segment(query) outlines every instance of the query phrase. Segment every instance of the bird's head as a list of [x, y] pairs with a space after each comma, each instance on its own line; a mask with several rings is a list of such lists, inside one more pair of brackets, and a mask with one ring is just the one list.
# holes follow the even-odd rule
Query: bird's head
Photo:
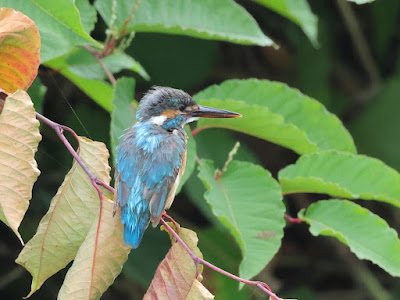
[[181, 127], [188, 123], [196, 120], [200, 117], [213, 118], [237, 118], [242, 116], [237, 113], [225, 110], [198, 105], [187, 93], [181, 90], [168, 87], [154, 87], [146, 93], [140, 102], [136, 117], [141, 122], [151, 122], [162, 127], [167, 130], [172, 130], [176, 128]]

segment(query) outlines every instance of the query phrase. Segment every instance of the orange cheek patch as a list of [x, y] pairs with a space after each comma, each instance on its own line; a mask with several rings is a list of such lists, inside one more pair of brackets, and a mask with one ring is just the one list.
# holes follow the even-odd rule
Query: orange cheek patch
[[175, 117], [178, 113], [177, 111], [171, 110], [167, 110], [165, 111], [164, 111], [160, 114], [163, 116], [168, 117], [166, 118], [171, 119]]

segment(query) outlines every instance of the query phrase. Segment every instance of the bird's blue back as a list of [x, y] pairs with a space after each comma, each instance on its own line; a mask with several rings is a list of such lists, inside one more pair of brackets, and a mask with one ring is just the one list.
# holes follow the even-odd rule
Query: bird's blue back
[[121, 208], [122, 223], [124, 224], [124, 240], [126, 244], [131, 244], [134, 249], [138, 246], [142, 238], [143, 234], [149, 223], [152, 219], [153, 225], [157, 225], [166, 204], [167, 197], [176, 179], [182, 164], [182, 160], [186, 150], [186, 136], [184, 133], [174, 134], [150, 122], [138, 122], [133, 126], [123, 135], [120, 143], [117, 148], [116, 167], [116, 184], [118, 201]]

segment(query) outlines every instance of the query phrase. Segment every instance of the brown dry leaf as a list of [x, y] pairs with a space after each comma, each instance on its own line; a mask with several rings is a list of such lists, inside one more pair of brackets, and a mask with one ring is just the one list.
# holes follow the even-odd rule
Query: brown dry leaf
[[[32, 280], [31, 291], [28, 297], [41, 287], [44, 281], [63, 268], [74, 259], [79, 248], [85, 239], [93, 223], [93, 221], [98, 215], [100, 202], [97, 191], [93, 187], [90, 179], [75, 160], [71, 169], [65, 178], [57, 193], [51, 201], [50, 207], [45, 216], [41, 220], [35, 235], [27, 244], [18, 256], [16, 262], [26, 268], [32, 275]], [[79, 137], [79, 155], [89, 169], [100, 179], [108, 184], [111, 180], [109, 175], [110, 169], [108, 162], [109, 154], [106, 147], [103, 143], [92, 141], [83, 137]]]
[[18, 89], [27, 90], [32, 83], [37, 74], [38, 69], [40, 62], [40, 37], [38, 29], [35, 24], [31, 19], [20, 12], [16, 12], [13, 8], [0, 8], [0, 87], [10, 93], [14, 92]]
[[38, 169], [34, 156], [41, 138], [39, 130], [39, 123], [36, 119], [35, 112], [32, 101], [26, 92], [19, 90], [13, 94], [9, 95], [5, 102], [0, 115], [0, 216], [0, 220], [11, 228], [23, 243], [21, 236], [18, 232], [18, 228], [29, 206], [29, 201], [32, 196], [32, 188], [40, 173]]
[[127, 259], [131, 248], [124, 244], [123, 235], [123, 227], [121, 220], [120, 210], [119, 208], [114, 218], [112, 213], [113, 207], [113, 202], [109, 199], [103, 196], [103, 203], [101, 217], [95, 219], [91, 228], [85, 240], [79, 249], [73, 264], [71, 268], [69, 269], [59, 293], [58, 300], [69, 299], [99, 299], [120, 273], [123, 265]]
[[[143, 299], [146, 300], [168, 300], [172, 299], [176, 300], [193, 299], [199, 300], [202, 299], [213, 299], [214, 297], [199, 281], [195, 279], [196, 268], [192, 259], [182, 246], [178, 243], [174, 243], [164, 259], [163, 260], [158, 267], [152, 282]], [[185, 228], [179, 227], [179, 235], [197, 256], [202, 257], [202, 255], [197, 245], [198, 239], [195, 232]]]

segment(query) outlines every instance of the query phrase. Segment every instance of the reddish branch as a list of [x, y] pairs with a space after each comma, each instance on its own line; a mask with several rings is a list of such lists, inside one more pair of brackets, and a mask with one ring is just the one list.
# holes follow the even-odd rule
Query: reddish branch
[[[52, 128], [56, 133], [71, 154], [91, 180], [92, 184], [98, 193], [100, 200], [100, 213], [102, 208], [103, 195], [99, 186], [102, 186], [114, 194], [114, 188], [108, 185], [96, 177], [88, 168], [79, 156], [78, 154], [69, 142], [64, 135], [64, 131], [70, 132], [79, 142], [77, 134], [70, 128], [59, 124], [51, 120], [36, 112], [36, 115], [38, 119]], [[266, 293], [273, 299], [278, 300], [283, 300], [272, 292], [270, 288], [266, 283], [259, 281], [252, 281], [241, 278], [222, 269], [196, 256], [194, 253], [171, 227], [162, 218], [161, 222], [164, 226], [175, 238], [187, 252], [190, 255], [194, 262], [196, 267], [196, 279], [199, 274], [199, 264], [205, 265], [213, 270], [233, 279], [246, 284], [255, 286], [257, 287]], [[167, 214], [163, 214], [163, 217], [171, 218]]]
[[288, 222], [298, 224], [303, 222], [303, 220], [299, 218], [295, 218], [288, 216], [290, 215], [284, 214], [284, 217]]

